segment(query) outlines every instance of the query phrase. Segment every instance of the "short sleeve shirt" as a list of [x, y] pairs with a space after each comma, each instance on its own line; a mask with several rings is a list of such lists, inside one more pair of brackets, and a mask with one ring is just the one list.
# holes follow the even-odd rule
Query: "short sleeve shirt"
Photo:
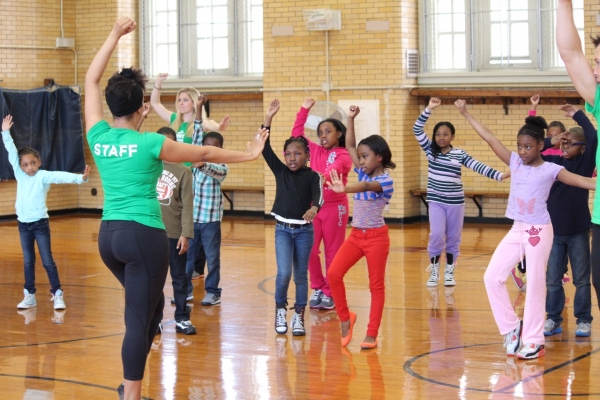
[[104, 193], [104, 199], [103, 220], [119, 220], [134, 221], [147, 226], [164, 229], [161, 214], [160, 205], [157, 198], [156, 184], [163, 171], [163, 164], [159, 157], [166, 136], [153, 133], [140, 133], [134, 130], [119, 128], [112, 128], [106, 121], [102, 120], [93, 126], [88, 133], [87, 137], [90, 149], [101, 177]]
[[382, 192], [375, 192], [371, 191], [358, 193], [354, 193], [354, 209], [352, 223], [351, 225], [356, 228], [378, 228], [385, 225], [383, 214], [384, 207], [388, 204], [394, 191], [393, 181], [387, 173], [382, 174], [372, 178], [359, 169], [355, 168], [354, 171], [358, 173], [358, 182], [367, 182], [374, 181], [379, 182], [383, 190]]

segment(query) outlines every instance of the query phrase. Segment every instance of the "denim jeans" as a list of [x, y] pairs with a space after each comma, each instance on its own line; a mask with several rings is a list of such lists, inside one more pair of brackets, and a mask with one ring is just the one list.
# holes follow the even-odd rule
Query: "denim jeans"
[[51, 293], [54, 294], [61, 286], [57, 269], [52, 256], [50, 235], [49, 220], [46, 218], [30, 223], [26, 223], [18, 222], [20, 237], [24, 260], [24, 268], [25, 282], [24, 287], [31, 294], [36, 293], [35, 280], [35, 264], [36, 258], [34, 246], [34, 242], [37, 242], [38, 249], [42, 260], [42, 265], [46, 270], [51, 287]]
[[185, 272], [187, 280], [188, 293], [193, 294], [192, 276], [194, 272], [204, 275], [205, 266], [206, 262], [206, 256], [202, 247], [194, 245], [194, 239], [188, 239], [188, 251], [186, 254], [186, 261]]
[[176, 309], [174, 315], [177, 322], [191, 319], [186, 303], [186, 299], [188, 294], [188, 288], [186, 276], [186, 267], [187, 253], [181, 254], [180, 256], [177, 246], [179, 239], [169, 238], [169, 260], [170, 272], [172, 280], [173, 291]]
[[[194, 223], [194, 238], [189, 245], [188, 252], [192, 252], [196, 257], [202, 251], [206, 256], [208, 273], [204, 275], [205, 292], [220, 296], [222, 289], [218, 287], [220, 280], [220, 258], [221, 236], [221, 221], [217, 221], [206, 223]], [[191, 261], [189, 258], [186, 264], [186, 273], [188, 280], [188, 293], [193, 293], [193, 287], [191, 283], [191, 278], [194, 268], [195, 257], [193, 257]]]
[[546, 278], [547, 293], [546, 300], [546, 307], [547, 317], [560, 325], [563, 319], [561, 315], [565, 305], [565, 294], [562, 282], [563, 275], [567, 265], [567, 256], [570, 261], [573, 284], [575, 285], [574, 314], [577, 319], [577, 324], [584, 322], [591, 323], [592, 319], [591, 310], [590, 257], [589, 230], [569, 235], [555, 235], [548, 263]]
[[293, 270], [293, 276], [296, 289], [295, 306], [306, 306], [308, 297], [308, 263], [314, 240], [314, 230], [312, 224], [306, 225], [296, 228], [290, 228], [276, 223], [275, 232], [275, 249], [276, 253], [277, 269], [275, 293], [275, 300], [277, 305], [287, 304], [287, 293]]

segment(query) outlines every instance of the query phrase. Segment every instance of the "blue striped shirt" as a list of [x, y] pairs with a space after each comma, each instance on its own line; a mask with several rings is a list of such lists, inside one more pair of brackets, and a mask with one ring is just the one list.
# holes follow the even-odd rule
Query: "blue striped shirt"
[[392, 178], [386, 173], [371, 178], [368, 174], [364, 173], [361, 169], [355, 168], [354, 171], [358, 173], [358, 182], [365, 182], [376, 181], [382, 186], [382, 192], [369, 191], [365, 192], [355, 193], [353, 197], [355, 201], [352, 223], [351, 225], [356, 228], [378, 228], [385, 225], [383, 214], [384, 207], [388, 204], [394, 191], [393, 182]]
[[461, 166], [463, 165], [486, 177], [500, 181], [502, 180], [502, 173], [474, 159], [463, 150], [454, 148], [445, 154], [441, 153], [434, 157], [431, 147], [431, 142], [425, 133], [423, 128], [431, 114], [427, 107], [417, 120], [413, 128], [416, 139], [426, 155], [429, 163], [428, 168], [427, 201], [451, 205], [457, 205], [464, 204], [464, 196], [461, 170]]

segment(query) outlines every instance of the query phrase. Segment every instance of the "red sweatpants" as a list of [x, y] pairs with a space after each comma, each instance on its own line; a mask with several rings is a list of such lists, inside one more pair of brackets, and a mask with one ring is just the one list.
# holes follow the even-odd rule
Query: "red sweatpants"
[[353, 228], [349, 236], [339, 249], [327, 273], [329, 283], [340, 321], [348, 321], [350, 317], [346, 296], [346, 292], [343, 279], [345, 275], [362, 257], [366, 257], [369, 277], [369, 285], [371, 297], [370, 317], [366, 335], [373, 337], [377, 337], [381, 321], [385, 299], [385, 271], [390, 245], [388, 227], [384, 225], [383, 227], [370, 229]]

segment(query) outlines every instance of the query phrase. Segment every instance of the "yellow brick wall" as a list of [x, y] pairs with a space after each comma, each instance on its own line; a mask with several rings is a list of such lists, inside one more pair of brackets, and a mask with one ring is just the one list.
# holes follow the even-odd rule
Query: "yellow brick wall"
[[[426, 186], [427, 163], [412, 134], [412, 125], [424, 106], [423, 100], [409, 96], [409, 90], [417, 81], [405, 77], [405, 50], [418, 48], [418, 21], [417, 0], [387, 1], [320, 1], [264, 0], [264, 44], [265, 64], [263, 101], [218, 101], [211, 103], [211, 117], [218, 120], [228, 113], [233, 122], [225, 134], [225, 148], [242, 150], [247, 140], [260, 124], [267, 105], [272, 98], [277, 97], [282, 101], [282, 107], [273, 124], [272, 140], [275, 150], [280, 149], [291, 128], [298, 108], [305, 96], [326, 101], [326, 94], [320, 87], [326, 80], [326, 33], [306, 30], [302, 10], [325, 8], [342, 10], [342, 30], [329, 32], [329, 63], [331, 84], [330, 101], [377, 99], [380, 104], [380, 131], [389, 143], [398, 167], [391, 174], [395, 181], [396, 192], [387, 217], [402, 218], [425, 214], [421, 201], [407, 193], [410, 188]], [[77, 83], [81, 85], [88, 65], [106, 37], [118, 15], [129, 15], [138, 18], [138, 0], [64, 0], [64, 36], [75, 38], [78, 58]], [[69, 85], [75, 83], [74, 55], [70, 50], [0, 49], [0, 74], [5, 88], [28, 89], [42, 86], [44, 78], [54, 78], [58, 84]], [[60, 3], [37, 0], [8, 0], [2, 2], [3, 15], [7, 15], [0, 33], [0, 46], [54, 46], [56, 37], [60, 36]], [[225, 184], [235, 186], [264, 187], [266, 193], [240, 193], [235, 196], [237, 209], [269, 212], [274, 198], [274, 179], [260, 158], [252, 163], [230, 166], [230, 173]], [[47, 204], [51, 210], [80, 207], [101, 208], [103, 199], [100, 180], [86, 144], [86, 160], [92, 167], [91, 181], [81, 186], [67, 185], [50, 191]], [[429, 132], [437, 121], [447, 119], [454, 123], [457, 129], [455, 145], [464, 149], [477, 159], [499, 169], [506, 170], [455, 110], [450, 101], [445, 99], [449, 103], [437, 110], [427, 126]], [[501, 105], [470, 105], [472, 114], [490, 126], [509, 146], [514, 146], [514, 137], [529, 107], [523, 105], [510, 105], [508, 116]], [[109, 64], [102, 86], [111, 74], [121, 67], [138, 64], [138, 32], [122, 39]], [[489, 188], [495, 190], [505, 190], [509, 184], [494, 182], [465, 169], [464, 176], [465, 189]], [[15, 182], [0, 182], [0, 216], [14, 214]], [[498, 217], [504, 215], [505, 199], [485, 199], [485, 217]], [[596, 2], [585, 0], [586, 36], [599, 30], [595, 24]], [[541, 105], [538, 112], [549, 120], [557, 119], [573, 125], [552, 106]], [[366, 21], [389, 21], [389, 32], [367, 32]], [[152, 131], [165, 124], [152, 112], [142, 129]], [[272, 29], [279, 26], [293, 26], [294, 36], [273, 37]], [[467, 201], [466, 215], [477, 216], [477, 210], [471, 201]], [[593, 49], [590, 43], [586, 43], [586, 50], [592, 59]], [[90, 194], [92, 187], [98, 190], [97, 197]], [[165, 104], [170, 110], [173, 104]]]

